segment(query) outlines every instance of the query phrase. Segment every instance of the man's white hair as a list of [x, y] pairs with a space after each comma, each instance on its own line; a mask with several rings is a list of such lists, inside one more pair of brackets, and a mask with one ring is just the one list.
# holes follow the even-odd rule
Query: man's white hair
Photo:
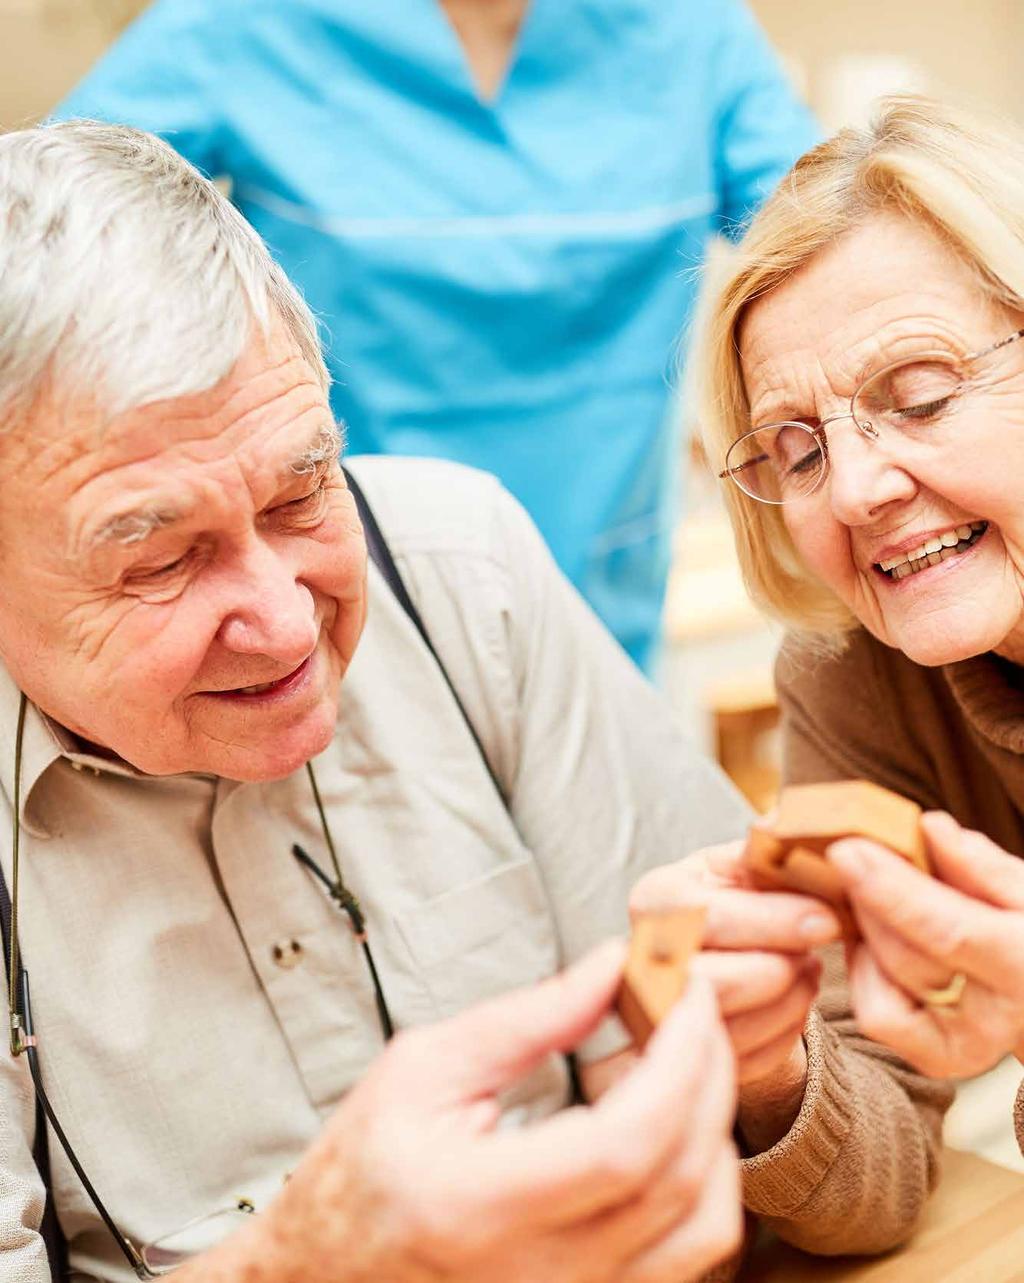
[[0, 428], [11, 425], [29, 409], [45, 383], [65, 394], [91, 396], [109, 417], [154, 401], [205, 391], [231, 371], [256, 328], [265, 334], [276, 319], [283, 323], [326, 390], [329, 384], [313, 315], [256, 233], [222, 194], [169, 146], [151, 135], [125, 127], [81, 121], [44, 125], [0, 136]]

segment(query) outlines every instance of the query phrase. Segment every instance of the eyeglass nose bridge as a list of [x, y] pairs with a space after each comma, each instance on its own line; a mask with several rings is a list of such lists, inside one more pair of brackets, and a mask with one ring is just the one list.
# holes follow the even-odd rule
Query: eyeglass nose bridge
[[871, 423], [867, 421], [861, 422], [851, 409], [822, 419], [814, 431], [816, 436], [820, 436], [823, 447], [827, 450], [828, 446], [827, 439], [824, 434], [824, 429], [834, 422], [849, 418], [853, 421], [858, 431], [868, 440], [877, 441], [880, 435], [878, 429]]

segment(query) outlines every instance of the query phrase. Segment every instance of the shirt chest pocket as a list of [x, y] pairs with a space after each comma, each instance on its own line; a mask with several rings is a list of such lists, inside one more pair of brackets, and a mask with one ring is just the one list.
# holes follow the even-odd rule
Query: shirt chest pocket
[[522, 859], [448, 891], [396, 916], [396, 925], [430, 993], [439, 1016], [447, 1016], [481, 1000], [552, 975], [560, 965], [557, 934], [547, 897], [533, 860]]

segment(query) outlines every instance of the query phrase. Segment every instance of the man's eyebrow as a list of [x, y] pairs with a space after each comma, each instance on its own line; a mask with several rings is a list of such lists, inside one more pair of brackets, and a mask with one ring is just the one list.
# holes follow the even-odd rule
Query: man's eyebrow
[[[102, 547], [112, 543], [127, 547], [141, 543], [155, 533], [181, 521], [185, 515], [181, 510], [162, 506], [147, 506], [117, 514], [88, 538], [88, 548]], [[284, 469], [285, 476], [312, 475], [324, 464], [337, 458], [344, 448], [345, 440], [343, 427], [332, 422], [321, 425], [303, 448]]]
[[345, 445], [344, 430], [341, 425], [331, 422], [322, 424], [303, 451], [291, 461], [286, 470], [289, 474], [302, 476], [314, 474], [326, 462], [332, 461], [340, 455]]
[[184, 515], [180, 510], [157, 507], [144, 507], [119, 514], [108, 521], [88, 538], [89, 548], [98, 548], [113, 543], [123, 546], [130, 546], [140, 543], [159, 530], [179, 522]]

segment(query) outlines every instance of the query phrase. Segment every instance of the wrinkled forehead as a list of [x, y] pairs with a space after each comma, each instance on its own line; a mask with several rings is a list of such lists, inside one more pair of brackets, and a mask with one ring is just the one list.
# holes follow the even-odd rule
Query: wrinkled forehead
[[62, 524], [92, 525], [106, 508], [120, 512], [126, 499], [172, 507], [201, 502], [202, 487], [213, 477], [235, 476], [240, 491], [251, 491], [253, 498], [270, 491], [291, 473], [314, 470], [318, 463], [337, 454], [341, 440], [317, 375], [290, 342], [279, 335], [271, 341], [254, 341], [227, 377], [209, 390], [163, 402], [154, 402], [110, 419], [87, 399], [54, 393], [42, 396], [28, 419], [0, 440], [0, 466], [15, 479], [8, 505], [21, 507], [26, 515], [45, 510]]
[[751, 303], [743, 314], [737, 336], [744, 382], [753, 415], [792, 393], [850, 395], [858, 380], [872, 369], [913, 351], [934, 348], [965, 353], [983, 343], [1000, 308], [980, 286], [979, 273], [928, 225], [897, 214], [880, 214], [824, 249], [778, 287]]

